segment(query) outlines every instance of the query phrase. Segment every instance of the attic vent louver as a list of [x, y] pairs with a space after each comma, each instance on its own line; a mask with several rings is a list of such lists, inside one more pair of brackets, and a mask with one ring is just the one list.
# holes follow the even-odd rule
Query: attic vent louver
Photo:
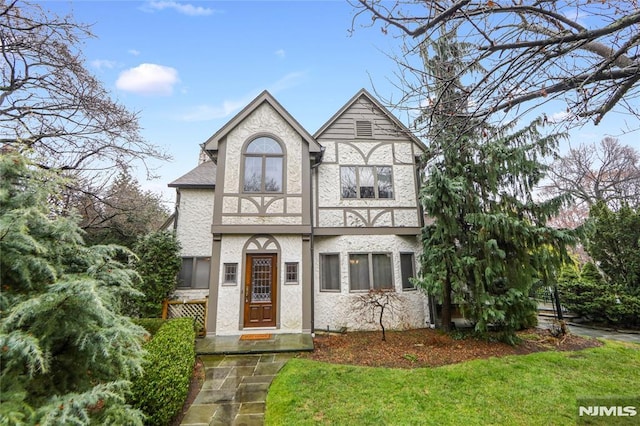
[[373, 134], [372, 129], [372, 125], [371, 121], [356, 121], [356, 136], [359, 137], [372, 137]]

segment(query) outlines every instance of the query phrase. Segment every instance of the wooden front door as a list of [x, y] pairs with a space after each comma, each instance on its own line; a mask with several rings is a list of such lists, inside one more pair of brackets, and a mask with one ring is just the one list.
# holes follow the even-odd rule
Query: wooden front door
[[245, 285], [244, 294], [244, 327], [271, 327], [276, 325], [277, 283], [277, 254], [248, 254], [246, 261]]

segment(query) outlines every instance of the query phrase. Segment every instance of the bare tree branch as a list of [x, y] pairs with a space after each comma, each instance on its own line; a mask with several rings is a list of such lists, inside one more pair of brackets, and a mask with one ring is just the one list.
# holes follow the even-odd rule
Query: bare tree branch
[[467, 106], [458, 112], [458, 117], [487, 120], [497, 112], [509, 113], [510, 117], [517, 117], [553, 100], [566, 104], [567, 125], [582, 124], [587, 117], [597, 124], [614, 109], [625, 109], [635, 117], [640, 117], [640, 108], [637, 101], [640, 96], [640, 11], [637, 0], [597, 2], [585, 0], [521, 2], [516, 0], [474, 1], [439, 1], [397, 0], [393, 2], [378, 0], [358, 0], [353, 3], [357, 11], [356, 17], [370, 16], [372, 20], [363, 24], [367, 27], [381, 25], [385, 33], [403, 37], [402, 56], [396, 59], [403, 72], [403, 100], [416, 110], [430, 97], [427, 82], [437, 78], [420, 67], [424, 54], [430, 57], [437, 53], [420, 47], [437, 38], [442, 31], [455, 29], [459, 42], [468, 46], [463, 59], [474, 77], [464, 82], [469, 88], [464, 99]]

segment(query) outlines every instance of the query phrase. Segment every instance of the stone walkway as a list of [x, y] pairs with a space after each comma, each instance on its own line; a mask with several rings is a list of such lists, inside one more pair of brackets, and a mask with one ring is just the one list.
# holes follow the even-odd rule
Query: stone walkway
[[275, 375], [295, 353], [272, 353], [266, 354], [232, 355], [201, 355], [205, 370], [205, 381], [202, 388], [182, 421], [181, 426], [228, 425], [263, 425], [266, 400], [268, 389]]

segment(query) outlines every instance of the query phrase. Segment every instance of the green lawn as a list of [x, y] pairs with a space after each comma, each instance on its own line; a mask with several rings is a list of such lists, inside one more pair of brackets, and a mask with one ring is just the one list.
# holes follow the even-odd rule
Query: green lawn
[[302, 359], [291, 359], [280, 372], [270, 387], [267, 400], [266, 425], [339, 424], [401, 425], [422, 424], [447, 425], [574, 425], [577, 418], [577, 397], [638, 396], [640, 379], [640, 345], [607, 342], [603, 347], [574, 352], [549, 352], [476, 361], [436, 368], [426, 368], [411, 370], [334, 365]]

